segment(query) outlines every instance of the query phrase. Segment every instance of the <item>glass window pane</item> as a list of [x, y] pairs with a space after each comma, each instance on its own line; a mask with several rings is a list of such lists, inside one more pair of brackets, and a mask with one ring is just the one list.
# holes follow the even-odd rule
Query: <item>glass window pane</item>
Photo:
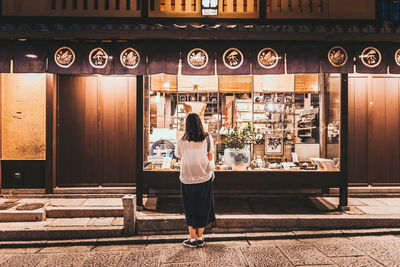
[[[216, 170], [223, 171], [338, 171], [340, 166], [340, 75], [308, 74], [209, 76], [160, 75], [151, 75], [148, 89], [145, 93], [145, 154], [145, 170], [179, 170], [179, 163], [172, 153], [178, 137], [183, 135], [185, 119], [189, 112], [200, 113], [205, 128], [211, 135], [215, 143], [214, 157]], [[146, 142], [146, 130], [148, 135]], [[165, 157], [171, 157], [166, 161]]]

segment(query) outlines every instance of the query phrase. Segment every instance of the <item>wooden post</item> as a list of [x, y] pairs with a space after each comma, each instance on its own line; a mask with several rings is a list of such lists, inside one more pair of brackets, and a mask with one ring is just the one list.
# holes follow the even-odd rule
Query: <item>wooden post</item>
[[136, 193], [137, 197], [136, 202], [138, 208], [141, 209], [143, 208], [143, 193], [144, 189], [143, 180], [143, 131], [144, 127], [143, 118], [143, 94], [145, 83], [144, 76], [137, 76], [136, 81], [137, 81], [136, 88], [137, 92], [136, 103], [136, 120], [137, 130], [136, 151], [137, 155], [136, 160], [137, 160], [136, 171]]
[[[2, 136], [2, 90], [5, 90], [2, 83], [3, 81], [3, 74], [0, 74], [0, 192], [1, 194], [2, 186], [2, 171], [1, 167], [2, 151], [2, 141], [3, 143]], [[1, 5], [1, 0], [0, 3]]]
[[341, 119], [340, 142], [340, 166], [342, 177], [342, 181], [340, 187], [340, 194], [339, 209], [344, 211], [345, 210], [349, 210], [348, 203], [348, 74], [341, 74], [341, 105], [340, 103], [341, 111]]
[[46, 164], [45, 177], [46, 193], [49, 194], [53, 193], [53, 188], [55, 184], [55, 165], [56, 160], [54, 151], [55, 147], [55, 119], [55, 113], [56, 104], [55, 100], [56, 92], [55, 94], [56, 86], [56, 76], [53, 74], [46, 74]]
[[136, 212], [136, 196], [132, 195], [126, 195], [122, 198], [123, 206], [123, 215], [124, 221], [123, 232], [124, 236], [130, 236], [135, 235]]

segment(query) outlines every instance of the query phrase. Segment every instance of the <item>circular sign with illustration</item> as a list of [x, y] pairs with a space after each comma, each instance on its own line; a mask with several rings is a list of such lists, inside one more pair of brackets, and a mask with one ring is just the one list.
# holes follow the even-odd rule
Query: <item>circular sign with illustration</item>
[[100, 69], [105, 68], [106, 64], [107, 66], [108, 58], [109, 58], [107, 53], [102, 48], [98, 47], [91, 51], [89, 55], [89, 59], [90, 65], [94, 68], [98, 68]]
[[68, 68], [73, 65], [73, 64], [75, 60], [75, 54], [73, 50], [69, 47], [65, 47], [67, 46], [59, 48], [55, 53], [54, 56], [55, 63], [60, 67], [63, 68]]
[[266, 69], [270, 69], [273, 68], [277, 65], [280, 58], [278, 54], [274, 49], [270, 48], [263, 48], [258, 54], [257, 58], [258, 64], [262, 67]]
[[400, 49], [398, 49], [395, 53], [395, 61], [398, 66], [400, 66]]
[[130, 47], [122, 51], [121, 55], [120, 56], [120, 61], [121, 63], [125, 68], [132, 69], [136, 68], [139, 65], [140, 61], [140, 56], [138, 52], [134, 49]]
[[190, 51], [187, 56], [187, 61], [190, 67], [194, 68], [195, 69], [200, 69], [204, 68], [207, 64], [209, 59], [208, 56], [208, 55], [204, 50], [199, 48], [195, 48]]
[[381, 61], [382, 57], [380, 52], [377, 48], [373, 47], [366, 47], [362, 52], [360, 57], [363, 64], [368, 67], [371, 68], [373, 68], [379, 65]]
[[335, 67], [340, 67], [344, 66], [347, 62], [348, 58], [348, 55], [346, 51], [343, 47], [339, 46], [335, 46], [331, 48], [328, 53], [328, 59], [331, 64]]
[[223, 62], [225, 66], [231, 69], [236, 69], [240, 67], [243, 63], [244, 62], [244, 58], [242, 53], [239, 49], [235, 48], [228, 48], [224, 53], [222, 57], [223, 57]]

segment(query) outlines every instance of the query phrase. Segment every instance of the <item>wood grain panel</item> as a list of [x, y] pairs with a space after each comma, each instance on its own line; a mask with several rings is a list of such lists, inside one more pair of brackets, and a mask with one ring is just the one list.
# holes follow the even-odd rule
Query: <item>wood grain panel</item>
[[372, 84], [371, 93], [371, 99], [369, 107], [371, 116], [370, 121], [368, 144], [368, 157], [369, 155], [368, 166], [369, 182], [372, 183], [387, 182], [387, 174], [386, 163], [387, 159], [386, 148], [386, 125], [385, 121], [386, 113], [386, 83], [384, 78], [378, 78], [372, 77], [371, 86]]
[[143, 131], [143, 129], [137, 129], [136, 112], [137, 114], [136, 97], [136, 77], [128, 77], [128, 118], [129, 118], [128, 125], [128, 136], [129, 144], [128, 142], [129, 152], [129, 170], [128, 177], [130, 178], [130, 182], [136, 182], [136, 167], [137, 161], [136, 163], [137, 157], [136, 158], [137, 144], [136, 142], [137, 138], [137, 131]]
[[136, 79], [132, 77], [100, 76], [60, 76], [59, 101], [60, 125], [59, 132], [58, 185], [63, 186], [90, 185], [131, 185], [135, 182], [136, 162]]
[[92, 79], [91, 84], [86, 84], [84, 77], [61, 76], [59, 82], [59, 99], [60, 103], [59, 110], [59, 134], [57, 178], [58, 185], [73, 185], [77, 184], [88, 185], [98, 185], [97, 181], [86, 175], [87, 169], [93, 166], [91, 163], [90, 152], [86, 147], [85, 136], [86, 136], [85, 129], [86, 122], [85, 113], [85, 98], [86, 86], [97, 86], [96, 81]]
[[398, 78], [386, 78], [386, 109], [385, 111], [386, 115], [385, 120], [386, 118], [386, 163], [385, 167], [387, 171], [387, 175], [385, 181], [389, 183], [400, 183], [400, 175], [398, 166], [400, 162], [399, 139], [400, 134], [399, 123], [399, 97]]
[[80, 79], [84, 80], [84, 102], [85, 100], [84, 109], [85, 109], [84, 114], [84, 153], [84, 157], [85, 167], [83, 171], [85, 176], [90, 180], [95, 181], [99, 174], [98, 170], [100, 164], [98, 160], [96, 160], [98, 157], [97, 147], [98, 137], [97, 131], [98, 121], [98, 98], [97, 81], [97, 77], [80, 77]]
[[[353, 164], [349, 166], [350, 172], [354, 175], [349, 177], [351, 182], [356, 183], [368, 183], [368, 171], [367, 167], [368, 157], [368, 113], [367, 109], [368, 105], [368, 80], [365, 76], [365, 78], [356, 78], [354, 81], [354, 87], [350, 89], [354, 91], [353, 110], [354, 117], [353, 119], [354, 121], [352, 135], [353, 133], [353, 147], [354, 151], [353, 156]], [[350, 134], [350, 125], [349, 127], [349, 136]], [[350, 147], [350, 139], [349, 141], [349, 149]], [[350, 102], [349, 107], [350, 109]]]
[[104, 166], [103, 173], [104, 181], [111, 180], [115, 175], [115, 168], [113, 168], [113, 165], [116, 161], [116, 149], [115, 144], [116, 138], [115, 133], [116, 129], [115, 124], [115, 94], [114, 79], [111, 77], [102, 77], [100, 90], [102, 91], [103, 107], [103, 135], [102, 139], [103, 151], [103, 162]]

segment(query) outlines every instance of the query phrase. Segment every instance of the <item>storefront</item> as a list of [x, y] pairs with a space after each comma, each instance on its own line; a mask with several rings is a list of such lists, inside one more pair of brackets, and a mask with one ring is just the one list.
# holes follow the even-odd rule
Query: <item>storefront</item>
[[[216, 172], [215, 189], [234, 192], [259, 191], [276, 188], [341, 188], [341, 204], [346, 205], [347, 197], [348, 173], [359, 171], [348, 167], [362, 165], [363, 145], [372, 146], [369, 139], [362, 135], [365, 125], [359, 114], [370, 104], [365, 102], [358, 85], [363, 77], [382, 73], [381, 77], [388, 86], [386, 99], [391, 102], [382, 103], [397, 123], [385, 123], [386, 133], [390, 133], [386, 148], [392, 148], [388, 159], [395, 182], [399, 175], [398, 165], [400, 145], [398, 139], [400, 121], [398, 113], [400, 100], [397, 74], [400, 70], [400, 49], [395, 43], [362, 43], [247, 41], [130, 41], [113, 41], [104, 42], [71, 41], [47, 42], [33, 42], [29, 41], [4, 43], [0, 48], [1, 73], [11, 72], [10, 63], [12, 58], [12, 74], [2, 74], [2, 179], [3, 189], [12, 186], [11, 179], [18, 179], [18, 166], [27, 162], [38, 165], [46, 177], [43, 182], [49, 192], [55, 187], [86, 186], [131, 186], [136, 184], [140, 206], [142, 193], [178, 188], [179, 163], [173, 154], [177, 138], [182, 134], [185, 116], [189, 112], [200, 113], [206, 128], [216, 144], [214, 154]], [[6, 123], [16, 122], [20, 111], [4, 113], [4, 102], [12, 80], [22, 73], [42, 73], [41, 90], [47, 96], [37, 96], [46, 115], [40, 127], [33, 125], [31, 129], [44, 129], [44, 133], [37, 133], [39, 146], [25, 150], [39, 152], [28, 157], [15, 142], [8, 142]], [[23, 129], [29, 143], [34, 135]], [[374, 127], [381, 128], [382, 119]], [[21, 76], [21, 80], [27, 81], [28, 76]], [[371, 82], [378, 86], [382, 80]], [[22, 131], [20, 123], [16, 131]]]

